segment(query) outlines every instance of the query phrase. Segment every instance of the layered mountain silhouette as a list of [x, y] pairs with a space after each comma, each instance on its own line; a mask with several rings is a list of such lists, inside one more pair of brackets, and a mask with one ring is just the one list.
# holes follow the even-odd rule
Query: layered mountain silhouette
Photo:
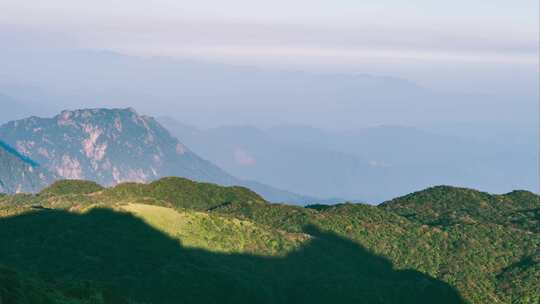
[[139, 115], [133, 109], [119, 110], [111, 110], [95, 109], [89, 110], [65, 111], [53, 118], [40, 118], [34, 117], [18, 121], [9, 122], [0, 129], [0, 137], [10, 143], [22, 154], [37, 161], [64, 178], [94, 180], [106, 186], [127, 181], [137, 181], [142, 182], [163, 176], [175, 174], [197, 180], [206, 180], [218, 183], [230, 183], [234, 180], [218, 168], [196, 156], [151, 118]]
[[[471, 127], [470, 137], [449, 135], [443, 130], [436, 132], [429, 129], [401, 126], [376, 126], [350, 131], [329, 131], [306, 126], [284, 125], [268, 128], [240, 125], [202, 129], [183, 124], [172, 118], [160, 117], [159, 121], [169, 130], [199, 155], [216, 164], [233, 175], [243, 179], [255, 180], [283, 189], [325, 198], [343, 198], [332, 202], [348, 200], [370, 202], [380, 202], [434, 185], [447, 184], [481, 189], [492, 192], [506, 192], [518, 188], [538, 192], [539, 176], [537, 170], [539, 166], [537, 135], [524, 133], [518, 136], [507, 130], [503, 142], [497, 142], [485, 134], [490, 132]], [[505, 131], [492, 129], [497, 134]]]
[[15, 148], [19, 153], [41, 164], [59, 177], [67, 179], [85, 179], [95, 181], [103, 185], [113, 185], [124, 182], [147, 182], [166, 176], [179, 176], [199, 181], [203, 181], [226, 185], [246, 185], [273, 201], [303, 202], [309, 198], [273, 188], [259, 183], [237, 179], [210, 162], [201, 158], [174, 137], [153, 118], [138, 114], [134, 109], [93, 109], [66, 111], [52, 118], [42, 118], [34, 117], [10, 122], [0, 127], [0, 137]]

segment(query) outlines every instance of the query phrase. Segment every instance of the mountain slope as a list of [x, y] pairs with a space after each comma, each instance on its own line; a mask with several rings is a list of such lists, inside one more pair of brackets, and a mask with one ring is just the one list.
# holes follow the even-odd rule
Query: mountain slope
[[527, 191], [515, 191], [502, 195], [495, 195], [471, 189], [442, 186], [438, 186], [410, 194], [381, 204], [380, 207], [397, 213], [412, 220], [432, 226], [439, 225], [448, 226], [460, 224], [491, 223], [532, 231], [540, 231], [540, 196]]
[[516, 191], [503, 195], [494, 195], [474, 190], [444, 186], [437, 186], [396, 199], [379, 206], [347, 204], [332, 206], [321, 205], [304, 208], [280, 205], [261, 205], [229, 204], [212, 211], [297, 233], [312, 222], [325, 231], [332, 231], [360, 243], [373, 252], [388, 257], [399, 269], [416, 269], [449, 283], [457, 289], [471, 303], [523, 303], [536, 304], [538, 299], [538, 258], [540, 218], [537, 211], [540, 207], [540, 196], [526, 191]]
[[[205, 129], [198, 129], [178, 122], [171, 118], [163, 117], [158, 120], [199, 155], [211, 161], [235, 176], [244, 179], [256, 180], [279, 188], [326, 198], [342, 198], [333, 202], [349, 200], [353, 201], [382, 202], [403, 194], [439, 184], [448, 184], [481, 189], [496, 193], [505, 192], [515, 189], [527, 189], [537, 193], [539, 182], [537, 137], [527, 134], [513, 141], [495, 142], [491, 140], [455, 136], [432, 133], [430, 127], [423, 129], [401, 126], [382, 126], [365, 128], [354, 131], [326, 131], [311, 127], [286, 125], [264, 129], [251, 126], [227, 126]], [[472, 133], [476, 130], [472, 128], [467, 134]]]
[[[167, 303], [181, 298], [188, 303], [212, 302], [229, 303], [237, 302], [278, 303], [300, 302], [321, 303], [442, 303], [508, 303], [537, 304], [538, 262], [539, 234], [535, 232], [538, 216], [528, 210], [540, 208], [540, 197], [526, 191], [516, 191], [502, 196], [447, 186], [433, 187], [378, 206], [355, 204], [302, 207], [267, 203], [246, 189], [194, 183], [184, 179], [166, 178], [152, 185], [130, 184], [104, 189], [82, 181], [59, 182], [38, 195], [0, 197], [0, 247], [8, 253], [0, 258], [0, 263], [17, 270], [51, 274], [60, 279], [84, 278], [101, 283], [113, 282], [123, 296], [144, 302]], [[452, 221], [427, 221], [427, 214], [456, 214]], [[525, 225], [515, 224], [515, 215], [522, 212]]]
[[501, 296], [505, 297], [510, 303], [540, 303], [540, 250], [536, 252], [536, 253], [526, 257], [506, 268], [504, 270], [498, 277], [498, 286]]
[[[365, 186], [371, 179], [375, 179], [385, 171], [374, 167], [359, 157], [321, 147], [307, 146], [300, 142], [287, 142], [278, 138], [273, 138], [263, 130], [254, 127], [244, 126], [235, 126], [223, 127], [201, 130], [187, 127], [171, 119], [161, 118], [160, 121], [174, 134], [180, 138], [198, 154], [205, 158], [210, 160], [234, 175], [244, 179], [255, 180], [284, 189], [301, 193], [309, 193], [318, 197], [338, 197], [353, 200], [363, 199], [362, 193], [366, 193]], [[343, 200], [336, 199], [334, 202]]]
[[[473, 188], [495, 193], [509, 192], [514, 189], [526, 189], [539, 194], [539, 170], [538, 127], [520, 128], [513, 126], [506, 127], [477, 124], [469, 125], [453, 124], [447, 129], [454, 130], [455, 134], [433, 126], [414, 127], [385, 125], [368, 127], [347, 131], [326, 131], [300, 126], [282, 126], [269, 129], [265, 132], [274, 139], [302, 145], [314, 149], [324, 148], [353, 155], [368, 162], [371, 166], [370, 171], [356, 173], [359, 177], [368, 176], [362, 180], [361, 187], [348, 188], [350, 195], [341, 194], [349, 198], [351, 194], [369, 201], [382, 202], [401, 195], [436, 185], [445, 184]], [[500, 134], [496, 139], [494, 135], [487, 134]]]
[[42, 168], [34, 161], [20, 154], [14, 149], [0, 140], [0, 192], [10, 193], [27, 192], [35, 192], [40, 190], [49, 184], [54, 178], [54, 176]]
[[43, 164], [63, 178], [94, 180], [106, 186], [126, 181], [146, 181], [157, 177], [176, 174], [198, 180], [204, 179], [220, 183], [230, 183], [233, 179], [218, 168], [196, 156], [151, 118], [138, 115], [133, 109], [119, 110], [93, 109], [89, 110], [65, 111], [51, 119], [34, 117], [8, 123], [0, 128], [0, 136], [13, 145], [19, 152]]
[[202, 183], [194, 182], [183, 178], [169, 177], [147, 184], [127, 183], [118, 185], [103, 192], [105, 196], [118, 200], [123, 200], [136, 199], [142, 197], [151, 198], [160, 201], [170, 203], [172, 207], [179, 208], [188, 208], [196, 210], [206, 210], [218, 207], [224, 204], [235, 202], [241, 202], [259, 204], [266, 202], [259, 195], [246, 188], [240, 187], [223, 187], [208, 183]]
[[[267, 203], [248, 189], [196, 183], [184, 179], [166, 178], [150, 184], [123, 184], [107, 189], [82, 181], [61, 181], [46, 189], [38, 195], [0, 196], [0, 247], [9, 253], [0, 257], [0, 263], [16, 270], [52, 274], [61, 281], [82, 278], [102, 283], [113, 282], [123, 295], [138, 301], [157, 303], [172, 302], [180, 298], [187, 303], [221, 302], [289, 303], [291, 298], [299, 302], [322, 303], [334, 302], [345, 303], [441, 303], [537, 303], [538, 253], [540, 242], [536, 210], [540, 207], [539, 197], [527, 191], [516, 191], [500, 196], [468, 189], [440, 186], [431, 188], [376, 206], [357, 204], [301, 207]], [[518, 213], [523, 214], [519, 223], [515, 221]]]
[[[396, 268], [391, 261], [368, 250], [361, 244], [316, 225], [306, 226], [299, 232], [285, 231], [279, 228], [216, 212], [202, 211], [209, 206], [194, 205], [198, 210], [176, 206], [162, 197], [144, 192], [148, 185], [131, 185], [144, 191], [130, 196], [110, 196], [106, 189], [84, 195], [76, 191], [48, 191], [49, 195], [27, 196], [23, 198], [7, 197], [0, 200], [0, 214], [10, 214], [0, 218], [0, 246], [5, 254], [0, 257], [1, 262], [24, 273], [33, 272], [56, 278], [58, 287], [77, 279], [113, 287], [126, 297], [138, 303], [289, 303], [409, 303], [464, 303], [458, 293], [448, 284], [416, 270]], [[207, 196], [209, 200], [219, 201], [223, 191], [237, 191], [216, 186], [208, 187], [186, 187], [186, 181], [178, 179], [161, 181], [175, 189], [178, 196]], [[233, 204], [241, 204], [274, 207], [264, 202], [252, 203], [239, 196]]]
[[33, 117], [8, 123], [0, 127], [0, 137], [13, 146], [22, 154], [35, 160], [62, 178], [71, 179], [88, 179], [104, 185], [113, 185], [124, 182], [146, 182], [167, 176], [180, 176], [195, 180], [227, 185], [250, 185], [256, 191], [272, 200], [299, 202], [308, 198], [260, 184], [240, 180], [228, 174], [213, 164], [201, 158], [190, 150], [151, 117], [140, 115], [132, 109], [89, 109], [85, 110], [65, 111], [52, 118], [43, 118]]
[[63, 284], [59, 286], [58, 282], [53, 282], [30, 275], [19, 273], [10, 269], [0, 266], [0, 300], [4, 303], [29, 304], [54, 304], [58, 303], [75, 304], [110, 304], [114, 303], [121, 304], [128, 304], [127, 300], [115, 294], [114, 291], [97, 284], [90, 284], [87, 282], [74, 282]]

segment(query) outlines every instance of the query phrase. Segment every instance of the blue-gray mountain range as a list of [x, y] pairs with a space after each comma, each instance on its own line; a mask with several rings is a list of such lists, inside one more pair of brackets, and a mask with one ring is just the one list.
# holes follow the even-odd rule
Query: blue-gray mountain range
[[[397, 126], [385, 126], [371, 127], [349, 132], [332, 132], [304, 126], [282, 126], [265, 129], [248, 126], [230, 126], [206, 129], [193, 128], [169, 118], [159, 118], [163, 124], [201, 156], [213, 162], [239, 178], [256, 180], [283, 189], [296, 191], [318, 197], [332, 197], [376, 203], [423, 188], [440, 184], [446, 184], [477, 188], [497, 193], [507, 192], [514, 188], [524, 188], [539, 193], [539, 153], [535, 131], [524, 132], [496, 127], [485, 129], [468, 127], [469, 136], [458, 136], [442, 127], [435, 131], [426, 131], [421, 128]], [[500, 138], [489, 134], [494, 132], [504, 136]]]
[[256, 191], [271, 201], [287, 201], [295, 203], [309, 203], [311, 198], [280, 190], [256, 182], [241, 180], [230, 175], [217, 166], [193, 153], [190, 149], [174, 137], [153, 118], [142, 115], [130, 109], [90, 109], [65, 111], [51, 118], [32, 117], [8, 122], [0, 127], [0, 138], [15, 149], [17, 154], [42, 166], [59, 178], [92, 180], [104, 185], [113, 185], [125, 182], [149, 182], [165, 176], [179, 176], [198, 181], [209, 182], [225, 185], [244, 185]]

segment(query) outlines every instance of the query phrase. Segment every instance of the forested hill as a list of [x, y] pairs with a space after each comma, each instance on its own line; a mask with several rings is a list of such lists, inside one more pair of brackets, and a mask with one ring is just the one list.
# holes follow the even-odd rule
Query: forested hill
[[537, 195], [522, 191], [499, 195], [445, 186], [434, 187], [375, 206], [358, 204], [320, 205], [301, 207], [268, 203], [255, 193], [243, 187], [224, 187], [177, 178], [165, 178], [149, 184], [121, 184], [108, 189], [89, 181], [59, 181], [36, 195], [0, 196], [0, 263], [3, 267], [0, 273], [0, 293], [5, 303], [37, 303], [29, 295], [51, 299], [50, 303], [114, 303], [293, 303], [538, 303], [540, 299], [539, 235], [540, 217], [540, 201]]

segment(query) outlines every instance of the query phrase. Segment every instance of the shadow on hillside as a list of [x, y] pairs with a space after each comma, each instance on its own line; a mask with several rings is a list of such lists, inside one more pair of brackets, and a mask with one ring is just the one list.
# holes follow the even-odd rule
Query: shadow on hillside
[[415, 271], [396, 271], [388, 260], [370, 253], [355, 243], [332, 234], [324, 233], [313, 227], [306, 228], [306, 232], [316, 237], [301, 249], [281, 258], [253, 256], [245, 254], [223, 254], [182, 247], [179, 242], [159, 232], [133, 216], [104, 209], [96, 209], [83, 215], [51, 210], [42, 210], [13, 217], [0, 219], [0, 264], [26, 272], [38, 273], [47, 280], [63, 281], [88, 280], [109, 284], [128, 298], [147, 303], [424, 303], [463, 303], [459, 294], [448, 285]]

